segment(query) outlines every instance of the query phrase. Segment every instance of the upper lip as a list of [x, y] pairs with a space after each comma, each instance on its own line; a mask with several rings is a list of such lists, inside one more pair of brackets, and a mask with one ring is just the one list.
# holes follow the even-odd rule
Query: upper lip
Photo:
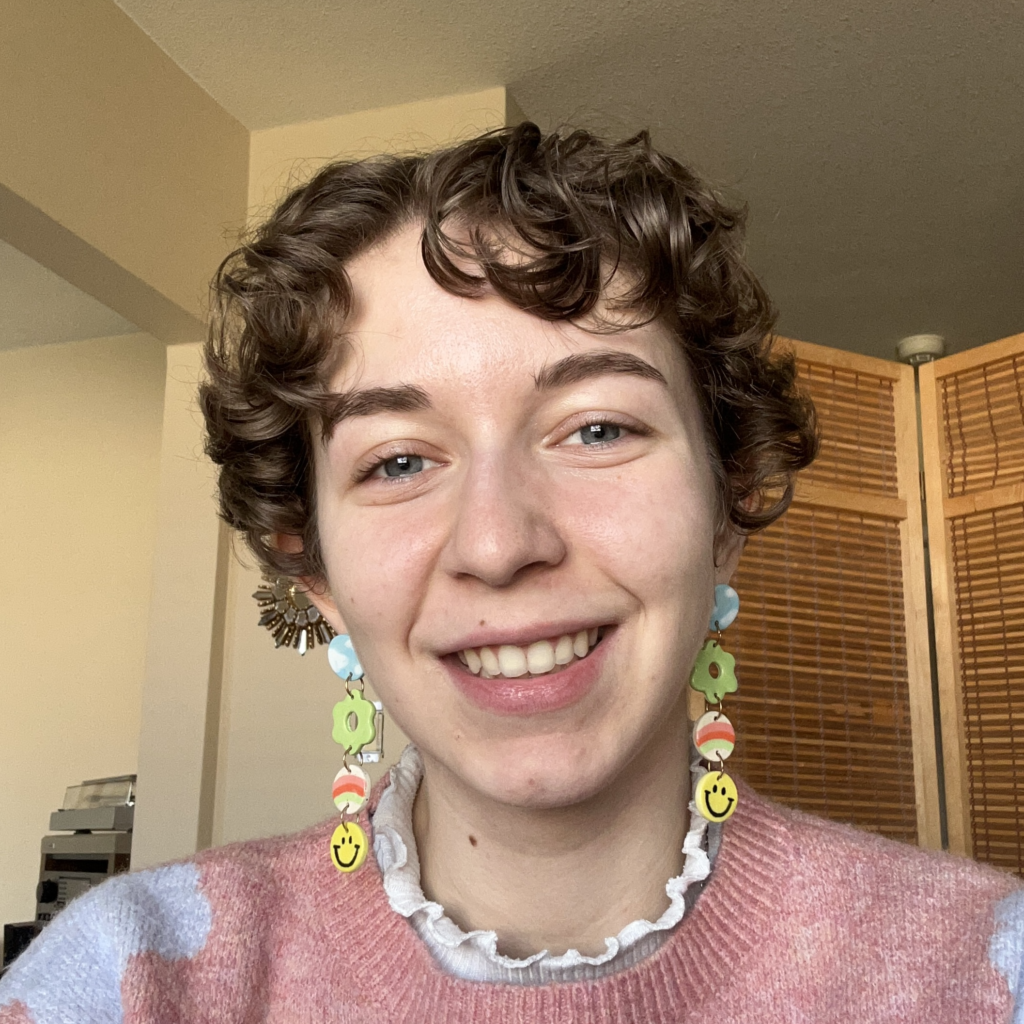
[[523, 647], [538, 641], [556, 639], [564, 635], [574, 635], [580, 632], [611, 625], [607, 620], [583, 619], [573, 619], [531, 624], [515, 627], [484, 627], [467, 634], [455, 643], [443, 649], [442, 656], [471, 648], [496, 647], [507, 645]]

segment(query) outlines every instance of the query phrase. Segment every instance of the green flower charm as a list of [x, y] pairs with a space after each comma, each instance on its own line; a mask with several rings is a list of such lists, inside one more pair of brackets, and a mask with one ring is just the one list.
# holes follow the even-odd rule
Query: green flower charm
[[737, 692], [738, 684], [735, 674], [735, 658], [721, 648], [716, 640], [708, 640], [697, 656], [691, 676], [690, 684], [693, 689], [704, 694], [708, 703], [717, 704], [725, 694]]
[[376, 709], [373, 703], [365, 698], [360, 691], [349, 692], [345, 699], [335, 704], [333, 711], [334, 724], [332, 734], [334, 741], [343, 747], [346, 754], [356, 755], [376, 738], [375, 714]]

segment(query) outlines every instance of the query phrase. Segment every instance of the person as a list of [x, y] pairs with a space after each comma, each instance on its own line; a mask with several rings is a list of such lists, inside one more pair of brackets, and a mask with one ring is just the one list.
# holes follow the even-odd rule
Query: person
[[336, 818], [299, 834], [204, 851], [180, 863], [111, 880], [68, 906], [0, 983], [0, 1022], [103, 1021], [454, 1021], [977, 1022], [1023, 1020], [1024, 897], [1017, 879], [970, 862], [905, 846], [776, 807], [739, 782], [718, 814], [700, 785], [723, 774], [692, 756], [687, 685], [741, 554], [744, 536], [780, 516], [816, 446], [813, 410], [798, 389], [793, 361], [772, 344], [773, 307], [742, 257], [743, 213], [642, 134], [614, 144], [583, 131], [543, 132], [527, 122], [427, 155], [335, 163], [295, 190], [220, 270], [202, 401], [224, 514], [268, 569], [301, 583], [354, 658], [412, 744], [344, 835], [372, 838], [374, 851], [339, 855]]

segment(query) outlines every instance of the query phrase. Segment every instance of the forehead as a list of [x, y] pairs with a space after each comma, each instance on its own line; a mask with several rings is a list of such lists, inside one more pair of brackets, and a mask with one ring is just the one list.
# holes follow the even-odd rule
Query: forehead
[[341, 365], [331, 381], [335, 389], [420, 379], [449, 384], [497, 379], [511, 383], [525, 379], [532, 382], [537, 370], [572, 353], [607, 350], [630, 352], [660, 369], [674, 392], [691, 395], [689, 376], [679, 344], [666, 327], [658, 323], [611, 334], [598, 334], [566, 322], [553, 322], [521, 310], [489, 291], [468, 299], [444, 290], [429, 276], [420, 254], [421, 226], [410, 225], [350, 263], [347, 269], [353, 292], [353, 306], [342, 331], [346, 344]]

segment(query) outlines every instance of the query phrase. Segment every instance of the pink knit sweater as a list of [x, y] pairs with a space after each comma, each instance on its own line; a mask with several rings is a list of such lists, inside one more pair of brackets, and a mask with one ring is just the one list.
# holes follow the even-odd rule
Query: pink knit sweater
[[914, 1022], [970, 1024], [1024, 1020], [1014, 1008], [1024, 957], [1024, 893], [1016, 879], [962, 860], [909, 848], [773, 806], [744, 788], [739, 809], [724, 830], [722, 845], [706, 889], [667, 942], [656, 953], [627, 970], [596, 981], [536, 986], [510, 986], [462, 981], [441, 971], [406, 920], [390, 909], [372, 856], [361, 873], [339, 876], [325, 854], [334, 820], [290, 836], [206, 851], [189, 861], [114, 879], [69, 905], [0, 982], [0, 1024], [48, 1024], [59, 1021], [189, 1024], [412, 1022], [543, 1022], [706, 1022], [714, 1024], [796, 1022]]

